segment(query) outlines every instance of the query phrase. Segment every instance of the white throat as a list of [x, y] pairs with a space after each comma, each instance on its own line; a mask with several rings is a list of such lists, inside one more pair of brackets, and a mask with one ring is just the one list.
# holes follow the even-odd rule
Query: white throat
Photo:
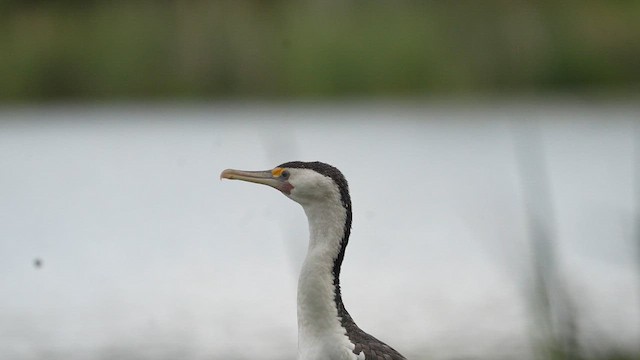
[[364, 359], [364, 355], [356, 356], [352, 351], [354, 347], [346, 335], [346, 330], [341, 324], [335, 300], [334, 276], [333, 271], [334, 261], [339, 254], [347, 215], [346, 210], [342, 205], [339, 192], [337, 191], [321, 201], [316, 201], [302, 205], [308, 218], [310, 236], [307, 254], [301, 270], [298, 285], [297, 301], [298, 321], [298, 359], [303, 360], [345, 360]]

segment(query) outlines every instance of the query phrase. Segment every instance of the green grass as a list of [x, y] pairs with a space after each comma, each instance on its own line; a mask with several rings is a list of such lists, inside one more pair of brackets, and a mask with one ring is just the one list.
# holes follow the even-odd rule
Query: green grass
[[638, 1], [585, 2], [495, 1], [482, 2], [470, 1], [212, 1], [196, 0], [188, 2], [172, 1], [55, 2], [33, 1], [4, 1], [0, 6], [0, 100], [259, 97], [330, 97], [352, 95], [460, 94], [562, 91], [580, 89], [600, 89], [635, 93], [640, 87], [640, 6]]

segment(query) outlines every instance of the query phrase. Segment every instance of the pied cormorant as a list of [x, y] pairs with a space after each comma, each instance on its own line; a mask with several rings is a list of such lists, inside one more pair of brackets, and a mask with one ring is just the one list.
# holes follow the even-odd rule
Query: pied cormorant
[[221, 172], [221, 178], [242, 180], [271, 186], [302, 206], [307, 216], [310, 236], [308, 250], [299, 276], [297, 296], [298, 340], [298, 360], [400, 360], [405, 358], [394, 349], [360, 329], [346, 310], [341, 297], [339, 274], [350, 233], [352, 217], [351, 202], [346, 179], [336, 167], [320, 162], [304, 162], [296, 161], [282, 164], [271, 170], [263, 171], [244, 171], [228, 169]]

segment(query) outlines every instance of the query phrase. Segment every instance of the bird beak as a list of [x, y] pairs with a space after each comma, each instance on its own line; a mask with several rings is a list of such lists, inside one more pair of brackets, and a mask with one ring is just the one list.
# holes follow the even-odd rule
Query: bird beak
[[263, 171], [246, 171], [231, 169], [226, 169], [221, 173], [220, 178], [224, 179], [241, 180], [254, 183], [267, 185], [277, 189], [283, 192], [287, 193], [291, 190], [287, 188], [286, 181], [274, 175], [274, 174], [271, 170]]

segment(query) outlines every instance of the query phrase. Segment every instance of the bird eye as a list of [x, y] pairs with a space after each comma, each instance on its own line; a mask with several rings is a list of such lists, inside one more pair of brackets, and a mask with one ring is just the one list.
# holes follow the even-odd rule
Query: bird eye
[[285, 170], [283, 170], [281, 174], [281, 177], [285, 179], [287, 179], [290, 175], [289, 171]]

